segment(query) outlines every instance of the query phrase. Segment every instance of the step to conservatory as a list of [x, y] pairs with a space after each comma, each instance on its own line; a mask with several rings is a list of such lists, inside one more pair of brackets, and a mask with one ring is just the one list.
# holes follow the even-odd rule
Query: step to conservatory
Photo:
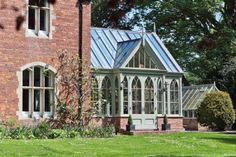
[[181, 131], [173, 130], [165, 130], [167, 131], [159, 130], [137, 130], [129, 132], [123, 130], [121, 133], [127, 135], [147, 135], [151, 134], [149, 135], [162, 134], [168, 134], [180, 132]]

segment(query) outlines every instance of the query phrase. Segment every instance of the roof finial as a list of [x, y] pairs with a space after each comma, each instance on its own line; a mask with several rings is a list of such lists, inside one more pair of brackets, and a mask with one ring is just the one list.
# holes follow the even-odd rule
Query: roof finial
[[145, 34], [146, 30], [145, 29], [144, 24], [142, 24], [142, 46], [145, 47]]
[[156, 33], [156, 23], [154, 21], [153, 29], [153, 33]]

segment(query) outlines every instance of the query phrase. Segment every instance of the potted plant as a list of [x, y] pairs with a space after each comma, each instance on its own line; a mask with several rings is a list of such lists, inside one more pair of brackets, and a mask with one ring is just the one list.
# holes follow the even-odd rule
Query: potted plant
[[129, 115], [128, 120], [128, 124], [126, 126], [126, 131], [130, 131], [128, 132], [133, 131], [135, 130], [135, 125], [133, 125], [133, 122], [132, 117], [133, 116]]
[[171, 128], [170, 124], [168, 124], [168, 122], [167, 115], [165, 114], [163, 119], [162, 130], [170, 130]]

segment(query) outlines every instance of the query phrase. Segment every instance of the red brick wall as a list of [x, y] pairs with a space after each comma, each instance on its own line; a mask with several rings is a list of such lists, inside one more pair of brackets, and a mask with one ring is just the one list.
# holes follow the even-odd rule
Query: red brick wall
[[[38, 61], [46, 63], [56, 68], [57, 60], [57, 51], [60, 49], [66, 49], [70, 52], [78, 53], [78, 9], [76, 5], [77, 0], [56, 1], [56, 3], [53, 7], [53, 14], [52, 27], [54, 27], [52, 33], [52, 39], [42, 39], [30, 37], [25, 37], [26, 26], [25, 22], [19, 31], [15, 30], [16, 24], [16, 18], [20, 15], [24, 15], [26, 11], [26, 7], [25, 0], [7, 0], [0, 4], [0, 24], [3, 25], [4, 29], [0, 29], [0, 89], [0, 119], [7, 119], [11, 117], [16, 117], [16, 112], [19, 110], [18, 105], [19, 100], [17, 94], [17, 89], [19, 85], [18, 79], [16, 73], [23, 65]], [[90, 13], [91, 13], [89, 4], [84, 4], [84, 14], [83, 49], [84, 59], [89, 60], [90, 54]], [[12, 10], [13, 6], [19, 9]]]
[[[121, 130], [126, 130], [126, 126], [128, 121], [128, 117], [114, 117], [110, 118], [94, 118], [92, 121], [92, 125], [95, 126], [102, 126], [111, 125], [111, 124], [115, 125], [115, 127], [120, 129]], [[182, 131], [184, 130], [183, 125], [183, 118], [181, 117], [168, 117], [168, 123], [172, 124], [171, 125], [171, 130], [176, 131]], [[161, 126], [163, 123], [163, 117], [158, 117], [158, 129], [161, 130]]]
[[93, 118], [91, 122], [92, 125], [95, 126], [104, 126], [113, 125], [117, 128], [121, 129], [126, 130], [126, 126], [128, 121], [128, 117], [109, 117], [111, 118], [105, 117], [107, 118]]
[[[171, 130], [179, 131], [183, 131], [184, 130], [183, 125], [183, 117], [168, 117], [168, 123], [171, 124]], [[158, 126], [159, 130], [161, 130], [163, 122], [163, 117], [159, 117], [157, 118], [158, 120]]]
[[209, 129], [206, 127], [201, 126], [198, 122], [196, 118], [184, 118], [183, 121], [184, 128], [187, 130], [200, 130], [205, 131]]

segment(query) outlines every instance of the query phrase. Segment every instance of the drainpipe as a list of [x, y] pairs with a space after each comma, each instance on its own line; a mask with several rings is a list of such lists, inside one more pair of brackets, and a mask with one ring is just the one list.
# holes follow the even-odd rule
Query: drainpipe
[[81, 60], [82, 62], [82, 48], [83, 40], [82, 42], [83, 37], [82, 39], [83, 27], [83, 0], [79, 0], [79, 57]]
[[[83, 54], [82, 52], [83, 48], [82, 44], [83, 46], [83, 33], [82, 35], [83, 31], [83, 0], [78, 0], [79, 2], [79, 7], [78, 5], [79, 9], [79, 41], [78, 39], [79, 45], [78, 53], [79, 57], [81, 66], [80, 64], [79, 69], [79, 97], [80, 97], [78, 101], [79, 101], [78, 104], [79, 104], [81, 108], [78, 108], [78, 113], [80, 117], [81, 118], [82, 118], [82, 101], [81, 99], [83, 95], [82, 90], [83, 86], [82, 83], [83, 69], [82, 65], [83, 65], [82, 61], [83, 57], [82, 54]], [[83, 125], [83, 119], [80, 119], [81, 121], [80, 120], [80, 125], [84, 126]]]

